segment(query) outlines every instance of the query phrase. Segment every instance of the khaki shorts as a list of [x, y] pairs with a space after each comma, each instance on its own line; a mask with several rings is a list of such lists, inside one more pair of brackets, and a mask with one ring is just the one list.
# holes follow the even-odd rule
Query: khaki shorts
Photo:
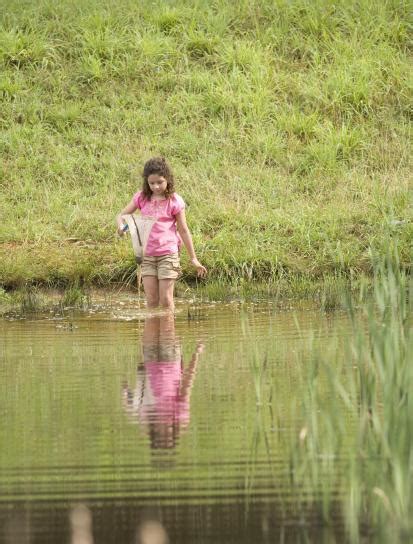
[[173, 343], [168, 343], [164, 344], [160, 343], [151, 345], [143, 345], [143, 352], [144, 362], [167, 362], [180, 361], [181, 357], [181, 349], [179, 344]]
[[178, 253], [159, 256], [144, 256], [142, 264], [142, 276], [154, 276], [160, 279], [176, 279], [180, 276], [181, 272], [180, 262]]

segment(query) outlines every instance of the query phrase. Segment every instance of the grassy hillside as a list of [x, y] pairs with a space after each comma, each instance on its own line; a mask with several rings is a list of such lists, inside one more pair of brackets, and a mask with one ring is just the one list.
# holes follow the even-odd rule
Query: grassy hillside
[[411, 147], [412, 84], [410, 7], [408, 1], [288, 0], [210, 1], [142, 1], [44, 0], [32, 1], [0, 0], [1, 193], [0, 204], [0, 282], [7, 287], [32, 281], [51, 283], [78, 280], [103, 284], [126, 277], [134, 267], [129, 241], [116, 241], [114, 216], [140, 187], [140, 172], [145, 159], [163, 153], [175, 169], [178, 190], [188, 202], [188, 217], [198, 253], [215, 278], [263, 280], [304, 276], [313, 280], [340, 275], [355, 276], [370, 271], [369, 249], [384, 252], [389, 236], [398, 236], [402, 264], [411, 263], [412, 218]]

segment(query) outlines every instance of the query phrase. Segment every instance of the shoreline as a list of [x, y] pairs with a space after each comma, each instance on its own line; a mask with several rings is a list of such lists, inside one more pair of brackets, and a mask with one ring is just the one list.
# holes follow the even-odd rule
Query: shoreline
[[[65, 288], [74, 284], [84, 286], [109, 287], [117, 283], [131, 285], [135, 282], [136, 265], [129, 243], [107, 241], [81, 240], [74, 238], [72, 240], [10, 243], [0, 243], [0, 288], [7, 290], [19, 289], [25, 286], [39, 286]], [[283, 257], [276, 252], [263, 254], [260, 258], [232, 254], [231, 256], [209, 254], [201, 249], [198, 253], [200, 260], [205, 261], [208, 271], [208, 276], [205, 283], [215, 282], [226, 285], [293, 283], [301, 280], [312, 284], [339, 278], [349, 280], [372, 275], [373, 265], [370, 250], [363, 253], [353, 262], [345, 262], [339, 255], [317, 262], [294, 251]], [[181, 255], [182, 275], [181, 280], [189, 284], [198, 282], [194, 270], [189, 263], [187, 256], [185, 252]], [[400, 266], [406, 269], [411, 267], [406, 251]]]
[[[257, 282], [246, 282], [235, 284], [215, 282], [192, 284], [182, 280], [177, 282], [175, 297], [177, 307], [192, 308], [206, 304], [251, 303], [269, 303], [281, 310], [291, 310], [305, 307], [325, 311], [341, 310], [346, 308], [349, 296], [364, 299], [371, 291], [371, 279], [363, 276], [356, 282], [344, 281], [340, 278], [326, 277], [318, 281], [296, 279], [289, 283], [284, 279], [270, 285]], [[21, 315], [42, 313], [57, 308], [61, 311], [72, 309], [81, 311], [96, 306], [109, 308], [113, 305], [124, 304], [146, 310], [143, 287], [138, 295], [138, 289], [125, 283], [114, 282], [105, 286], [70, 284], [64, 287], [32, 283], [13, 288], [0, 288], [0, 319], [15, 313]]]

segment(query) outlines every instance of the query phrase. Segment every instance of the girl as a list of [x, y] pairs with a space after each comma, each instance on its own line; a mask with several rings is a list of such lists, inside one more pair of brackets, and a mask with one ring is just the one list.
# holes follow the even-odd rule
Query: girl
[[204, 277], [207, 272], [206, 268], [199, 262], [196, 256], [191, 235], [186, 222], [184, 201], [174, 190], [174, 178], [171, 168], [164, 158], [156, 157], [147, 161], [144, 166], [142, 191], [135, 194], [130, 202], [117, 216], [118, 234], [124, 235], [122, 215], [131, 214], [139, 208], [141, 215], [157, 218], [150, 233], [142, 265], [142, 279], [148, 307], [153, 309], [159, 305], [165, 308], [174, 310], [174, 303], [173, 298], [175, 281], [180, 272], [179, 254], [180, 236], [187, 250], [192, 264], [196, 268], [198, 277]]

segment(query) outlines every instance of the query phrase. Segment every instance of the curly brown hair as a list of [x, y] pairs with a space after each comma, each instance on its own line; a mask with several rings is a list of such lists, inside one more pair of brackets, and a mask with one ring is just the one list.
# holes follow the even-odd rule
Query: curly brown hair
[[173, 194], [175, 190], [174, 187], [174, 176], [171, 168], [164, 157], [153, 157], [146, 162], [144, 166], [142, 177], [143, 177], [143, 182], [142, 191], [145, 197], [150, 201], [152, 194], [148, 181], [148, 177], [152, 174], [157, 174], [165, 178], [167, 182], [167, 186], [165, 192], [165, 197], [170, 198]]

